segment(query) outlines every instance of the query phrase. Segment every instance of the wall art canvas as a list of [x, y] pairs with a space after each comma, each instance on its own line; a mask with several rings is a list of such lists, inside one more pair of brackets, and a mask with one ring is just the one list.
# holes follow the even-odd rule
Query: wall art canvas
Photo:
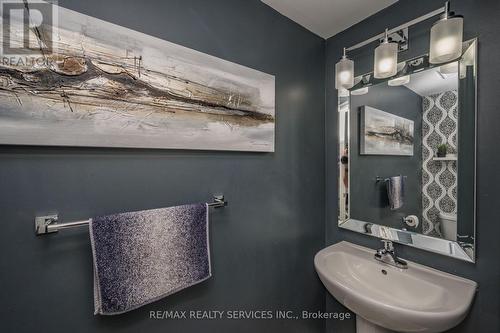
[[[25, 43], [27, 30], [32, 48], [17, 62], [6, 56], [0, 65], [0, 144], [188, 149], [274, 152], [275, 133], [275, 80], [274, 76], [166, 41], [57, 6], [57, 24], [23, 27], [23, 18], [32, 2], [27, 2], [27, 9], [10, 18], [9, 25], [3, 24], [4, 32], [1, 45], [6, 48]], [[51, 40], [45, 32], [55, 27], [56, 37]], [[43, 47], [51, 42], [51, 48]]]
[[360, 154], [365, 155], [392, 155], [413, 156], [414, 146], [414, 121], [386, 112], [367, 106], [362, 106], [360, 114]]

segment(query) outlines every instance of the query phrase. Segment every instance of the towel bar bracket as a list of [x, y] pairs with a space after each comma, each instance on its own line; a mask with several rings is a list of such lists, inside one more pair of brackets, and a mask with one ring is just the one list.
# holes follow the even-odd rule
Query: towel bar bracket
[[39, 216], [35, 218], [35, 233], [38, 235], [57, 232], [59, 230], [50, 228], [48, 227], [54, 224], [57, 224], [58, 219], [58, 215], [50, 215], [46, 216]]
[[208, 203], [209, 208], [210, 207], [217, 208], [222, 208], [226, 206], [227, 206], [227, 201], [225, 201], [224, 195], [215, 195], [213, 196], [214, 200], [212, 203]]
[[[90, 222], [90, 219], [65, 223], [58, 223], [59, 219], [57, 214], [53, 214], [55, 215], [39, 216], [35, 217], [35, 235], [43, 235], [58, 232], [59, 230], [71, 228], [76, 227], [88, 226]], [[222, 208], [227, 206], [224, 195], [213, 195], [213, 201], [207, 204], [208, 207], [215, 208]]]

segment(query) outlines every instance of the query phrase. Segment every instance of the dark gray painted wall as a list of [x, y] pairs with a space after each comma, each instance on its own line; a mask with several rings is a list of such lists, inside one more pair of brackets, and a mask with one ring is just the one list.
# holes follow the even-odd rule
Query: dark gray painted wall
[[476, 119], [474, 114], [475, 98], [476, 83], [474, 79], [474, 71], [472, 66], [467, 66], [466, 72], [467, 76], [459, 81], [459, 95], [460, 93], [459, 106], [458, 139], [459, 154], [458, 169], [458, 183], [457, 202], [458, 206], [457, 215], [457, 222], [458, 220], [457, 231], [458, 235], [462, 236], [461, 240], [468, 242], [474, 242], [469, 238], [463, 236], [474, 236], [474, 208], [472, 204], [473, 200], [474, 186], [474, 177], [470, 176], [474, 174], [475, 158], [475, 147], [473, 141], [466, 139], [474, 136]]
[[[386, 82], [370, 87], [367, 94], [350, 97], [350, 133], [351, 137], [350, 144], [350, 178], [351, 182], [349, 191], [350, 199], [350, 218], [402, 229], [404, 227], [411, 229], [401, 220], [408, 215], [416, 215], [420, 218], [422, 210], [422, 197], [421, 193], [422, 167], [421, 135], [422, 131], [422, 98], [411, 90], [403, 86], [395, 87], [388, 86]], [[360, 155], [359, 135], [360, 129], [360, 109], [364, 106], [369, 106], [414, 121], [414, 156]], [[405, 175], [405, 198], [403, 207], [397, 210], [390, 210], [385, 182], [375, 182], [377, 176], [385, 178], [398, 175]], [[417, 229], [421, 231], [421, 226]]]
[[[474, 280], [479, 283], [479, 290], [470, 314], [463, 323], [451, 331], [456, 332], [500, 332], [500, 261], [498, 257], [500, 251], [498, 213], [498, 190], [500, 186], [500, 157], [498, 144], [500, 121], [498, 88], [500, 84], [499, 70], [500, 44], [497, 39], [500, 29], [500, 2], [496, 0], [456, 0], [451, 3], [456, 12], [465, 15], [465, 39], [479, 36], [478, 127], [477, 232], [477, 261], [475, 265], [423, 251], [402, 246], [396, 247], [402, 257]], [[326, 239], [327, 245], [345, 240], [374, 248], [380, 247], [380, 240], [337, 228], [337, 115], [336, 108], [337, 98], [334, 86], [334, 65], [341, 56], [342, 47], [348, 47], [366, 39], [382, 31], [387, 27], [391, 28], [437, 8], [444, 2], [429, 0], [415, 1], [401, 0], [399, 2], [332, 38], [327, 41], [327, 69], [326, 148], [327, 177], [326, 204], [327, 202]], [[410, 30], [410, 50], [400, 55], [401, 59], [407, 59], [428, 51], [429, 24], [422, 24]], [[373, 66], [373, 47], [368, 47], [356, 53], [356, 72], [360, 74], [371, 71]], [[349, 333], [354, 332], [354, 322], [327, 321], [328, 332]], [[340, 305], [327, 295], [327, 309], [341, 309]]]
[[[325, 321], [215, 321], [155, 321], [148, 318], [149, 310], [228, 310], [263, 309], [320, 310], [324, 308], [324, 291], [313, 267], [313, 256], [324, 244], [324, 41], [275, 12], [258, 0], [178, 0], [160, 1], [112, 0], [100, 1], [59, 0], [62, 6], [124, 26], [271, 74], [276, 75], [276, 152], [271, 154], [220, 152], [50, 148], [36, 147], [0, 147], [0, 238], [1, 332], [236, 332], [321, 332]], [[93, 317], [91, 252], [86, 229], [64, 231], [57, 235], [40, 238], [34, 236], [33, 218], [37, 214], [57, 209], [65, 221], [116, 212], [144, 209], [208, 200], [213, 192], [223, 192], [229, 201], [227, 208], [213, 212], [211, 230], [213, 279], [128, 314], [116, 317]]]

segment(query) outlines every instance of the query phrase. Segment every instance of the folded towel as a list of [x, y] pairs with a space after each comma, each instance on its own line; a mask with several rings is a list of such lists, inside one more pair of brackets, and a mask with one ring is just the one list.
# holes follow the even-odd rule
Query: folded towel
[[392, 210], [396, 210], [402, 207], [404, 203], [404, 176], [394, 176], [396, 177], [391, 177], [386, 181], [387, 191], [389, 201], [390, 209]]
[[208, 208], [206, 204], [197, 204], [119, 214], [93, 218], [89, 224], [94, 264], [94, 296], [95, 314], [110, 315], [127, 312], [208, 279], [211, 275], [208, 227]]

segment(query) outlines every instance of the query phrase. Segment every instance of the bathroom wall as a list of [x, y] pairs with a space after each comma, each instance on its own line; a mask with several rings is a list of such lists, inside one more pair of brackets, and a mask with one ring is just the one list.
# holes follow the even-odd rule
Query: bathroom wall
[[[397, 250], [402, 257], [477, 281], [480, 286], [470, 314], [459, 326], [450, 331], [454, 333], [485, 332], [500, 332], [500, 262], [497, 257], [500, 252], [500, 223], [498, 223], [498, 190], [500, 186], [500, 157], [498, 153], [498, 128], [500, 128], [500, 115], [498, 108], [500, 97], [498, 93], [500, 64], [497, 60], [500, 56], [500, 45], [498, 41], [498, 32], [500, 28], [500, 2], [496, 0], [471, 1], [467, 0], [456, 0], [452, 2], [453, 10], [465, 16], [465, 39], [479, 37], [478, 106], [477, 215], [477, 264], [472, 264], [420, 250], [397, 245]], [[328, 245], [344, 240], [377, 249], [381, 245], [378, 239], [337, 228], [337, 221], [337, 94], [334, 87], [334, 64], [339, 60], [343, 47], [348, 47], [364, 40], [382, 31], [387, 27], [391, 28], [424, 14], [441, 6], [444, 2], [429, 0], [414, 1], [400, 0], [395, 4], [339, 34], [327, 40], [326, 131], [326, 244]], [[429, 30], [433, 20], [430, 20], [410, 29], [410, 50], [400, 54], [400, 59], [406, 59], [428, 52]], [[372, 71], [374, 44], [355, 53], [355, 72], [360, 74]], [[327, 321], [327, 332], [354, 333], [354, 321]], [[331, 296], [326, 294], [327, 310], [338, 310], [343, 309]]]
[[[474, 209], [473, 205], [463, 203], [469, 203], [473, 200], [474, 190], [474, 177], [469, 176], [474, 173], [475, 165], [475, 144], [465, 138], [473, 136], [476, 130], [476, 122], [474, 110], [476, 101], [476, 98], [473, 92], [478, 88], [474, 78], [472, 66], [467, 66], [467, 73], [465, 78], [460, 79], [459, 86], [459, 107], [458, 145], [460, 148], [460, 158], [458, 162], [458, 182], [460, 185], [460, 190], [457, 194], [457, 202], [458, 204], [457, 215], [459, 223], [457, 229], [457, 233], [462, 236], [470, 236], [474, 235], [475, 226], [474, 225]], [[471, 237], [461, 239], [464, 241], [471, 242]]]
[[[324, 108], [325, 42], [257, 0], [151, 0], [147, 1], [125, 0], [59, 0], [62, 6], [271, 74], [276, 75], [276, 104], [277, 120], [275, 153], [206, 152], [200, 151], [27, 147], [0, 147], [0, 238], [1, 332], [83, 332], [323, 332], [324, 320], [152, 320], [148, 311], [161, 310], [305, 310], [317, 311], [324, 309], [324, 290], [314, 270], [312, 258], [324, 245]], [[92, 264], [88, 232], [84, 229], [66, 230], [54, 235], [35, 237], [33, 224], [35, 215], [58, 211], [63, 221], [71, 221], [108, 213], [137, 210], [210, 200], [212, 193], [225, 193], [229, 206], [211, 213], [211, 233], [213, 276], [210, 280], [128, 314], [112, 317], [93, 316]]]
[[[369, 92], [363, 95], [351, 96], [350, 115], [350, 187], [349, 191], [350, 199], [350, 218], [375, 223], [396, 228], [409, 228], [401, 220], [408, 215], [416, 215], [420, 218], [422, 210], [421, 174], [422, 156], [421, 150], [422, 118], [422, 98], [417, 94], [404, 86], [392, 87], [384, 83], [369, 87]], [[360, 108], [365, 105], [414, 121], [414, 147], [413, 156], [365, 155], [359, 155], [360, 125]], [[375, 182], [376, 177], [386, 177], [401, 175], [405, 176], [405, 195], [403, 207], [396, 210], [390, 210], [385, 182]], [[421, 231], [421, 225], [415, 231]]]
[[423, 217], [422, 222], [424, 234], [440, 237], [443, 235], [440, 226], [440, 213], [451, 215], [457, 215], [457, 161], [437, 161], [433, 160], [439, 144], [446, 144], [448, 148], [447, 154], [457, 154], [458, 120], [458, 90], [453, 90], [423, 97], [423, 104], [422, 116], [423, 122], [422, 131], [422, 197]]

